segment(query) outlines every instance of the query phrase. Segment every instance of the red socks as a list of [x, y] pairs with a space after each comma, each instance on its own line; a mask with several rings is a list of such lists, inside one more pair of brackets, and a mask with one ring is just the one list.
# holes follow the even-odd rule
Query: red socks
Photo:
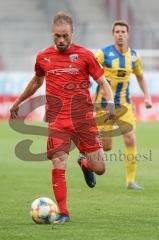
[[61, 213], [68, 215], [69, 215], [69, 213], [67, 209], [66, 203], [67, 197], [67, 189], [65, 175], [65, 170], [63, 169], [53, 169], [52, 172], [52, 182], [53, 190], [56, 200], [57, 201], [60, 212]]

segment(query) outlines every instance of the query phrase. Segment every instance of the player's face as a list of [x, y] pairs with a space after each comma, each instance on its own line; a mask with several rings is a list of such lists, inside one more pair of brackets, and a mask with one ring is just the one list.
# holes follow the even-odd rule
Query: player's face
[[113, 36], [115, 44], [119, 46], [127, 46], [129, 37], [129, 34], [127, 30], [126, 26], [124, 26], [116, 25], [114, 29]]
[[62, 52], [67, 50], [70, 44], [71, 44], [72, 34], [71, 26], [68, 24], [62, 24], [60, 25], [54, 25], [53, 32], [54, 41], [56, 46], [58, 50]]

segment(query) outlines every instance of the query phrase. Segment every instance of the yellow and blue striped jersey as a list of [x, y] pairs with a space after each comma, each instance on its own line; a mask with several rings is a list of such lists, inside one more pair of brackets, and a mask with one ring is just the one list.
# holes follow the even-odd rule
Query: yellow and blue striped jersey
[[[129, 85], [130, 74], [133, 73], [137, 76], [140, 76], [143, 72], [143, 71], [140, 58], [136, 51], [132, 49], [128, 48], [128, 50], [125, 54], [121, 54], [120, 52], [115, 49], [114, 45], [110, 45], [100, 49], [97, 53], [96, 56], [99, 62], [103, 67], [106, 79], [107, 79], [110, 84], [111, 87], [114, 95], [114, 99], [116, 107], [119, 107], [124, 104], [131, 104], [130, 100]], [[107, 101], [102, 97], [102, 95], [98, 86], [97, 91], [97, 97], [96, 102], [99, 103], [103, 104]]]

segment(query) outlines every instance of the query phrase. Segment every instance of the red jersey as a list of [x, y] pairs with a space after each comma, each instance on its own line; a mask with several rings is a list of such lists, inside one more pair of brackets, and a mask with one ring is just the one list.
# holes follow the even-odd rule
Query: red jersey
[[35, 72], [38, 77], [45, 76], [46, 86], [46, 95], [48, 110], [48, 117], [51, 116], [52, 120], [56, 117], [64, 119], [67, 118], [71, 119], [73, 111], [74, 117], [82, 117], [84, 112], [86, 113], [86, 109], [90, 109], [88, 111], [93, 111], [93, 105], [90, 96], [89, 89], [90, 85], [89, 74], [95, 80], [102, 76], [104, 72], [97, 61], [92, 52], [87, 49], [76, 44], [72, 43], [70, 47], [65, 51], [61, 52], [54, 47], [56, 46], [51, 46], [38, 54], [35, 66]]

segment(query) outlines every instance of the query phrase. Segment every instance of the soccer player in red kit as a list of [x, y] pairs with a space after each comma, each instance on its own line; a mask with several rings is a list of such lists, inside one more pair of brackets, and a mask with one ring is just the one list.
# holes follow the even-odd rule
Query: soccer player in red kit
[[67, 207], [67, 189], [65, 177], [66, 164], [70, 148], [71, 140], [73, 141], [79, 150], [84, 156], [79, 162], [85, 177], [87, 184], [91, 187], [90, 181], [95, 181], [93, 173], [101, 175], [105, 172], [105, 166], [103, 149], [99, 140], [97, 127], [93, 115], [93, 106], [89, 91], [89, 75], [91, 75], [101, 87], [102, 91], [108, 102], [106, 113], [108, 118], [114, 118], [115, 114], [115, 110], [112, 93], [108, 83], [106, 82], [103, 70], [93, 55], [88, 49], [72, 43], [73, 23], [71, 17], [65, 13], [60, 12], [54, 17], [53, 24], [53, 31], [54, 45], [39, 53], [36, 60], [35, 69], [35, 74], [24, 91], [15, 102], [10, 111], [12, 118], [16, 118], [18, 113], [19, 105], [29, 97], [33, 95], [42, 84], [45, 77], [46, 87], [46, 95], [47, 105], [46, 118], [48, 122], [48, 129], [47, 156], [52, 162], [52, 184], [54, 193], [60, 212], [60, 213], [55, 223], [62, 223], [70, 221], [69, 213]]

